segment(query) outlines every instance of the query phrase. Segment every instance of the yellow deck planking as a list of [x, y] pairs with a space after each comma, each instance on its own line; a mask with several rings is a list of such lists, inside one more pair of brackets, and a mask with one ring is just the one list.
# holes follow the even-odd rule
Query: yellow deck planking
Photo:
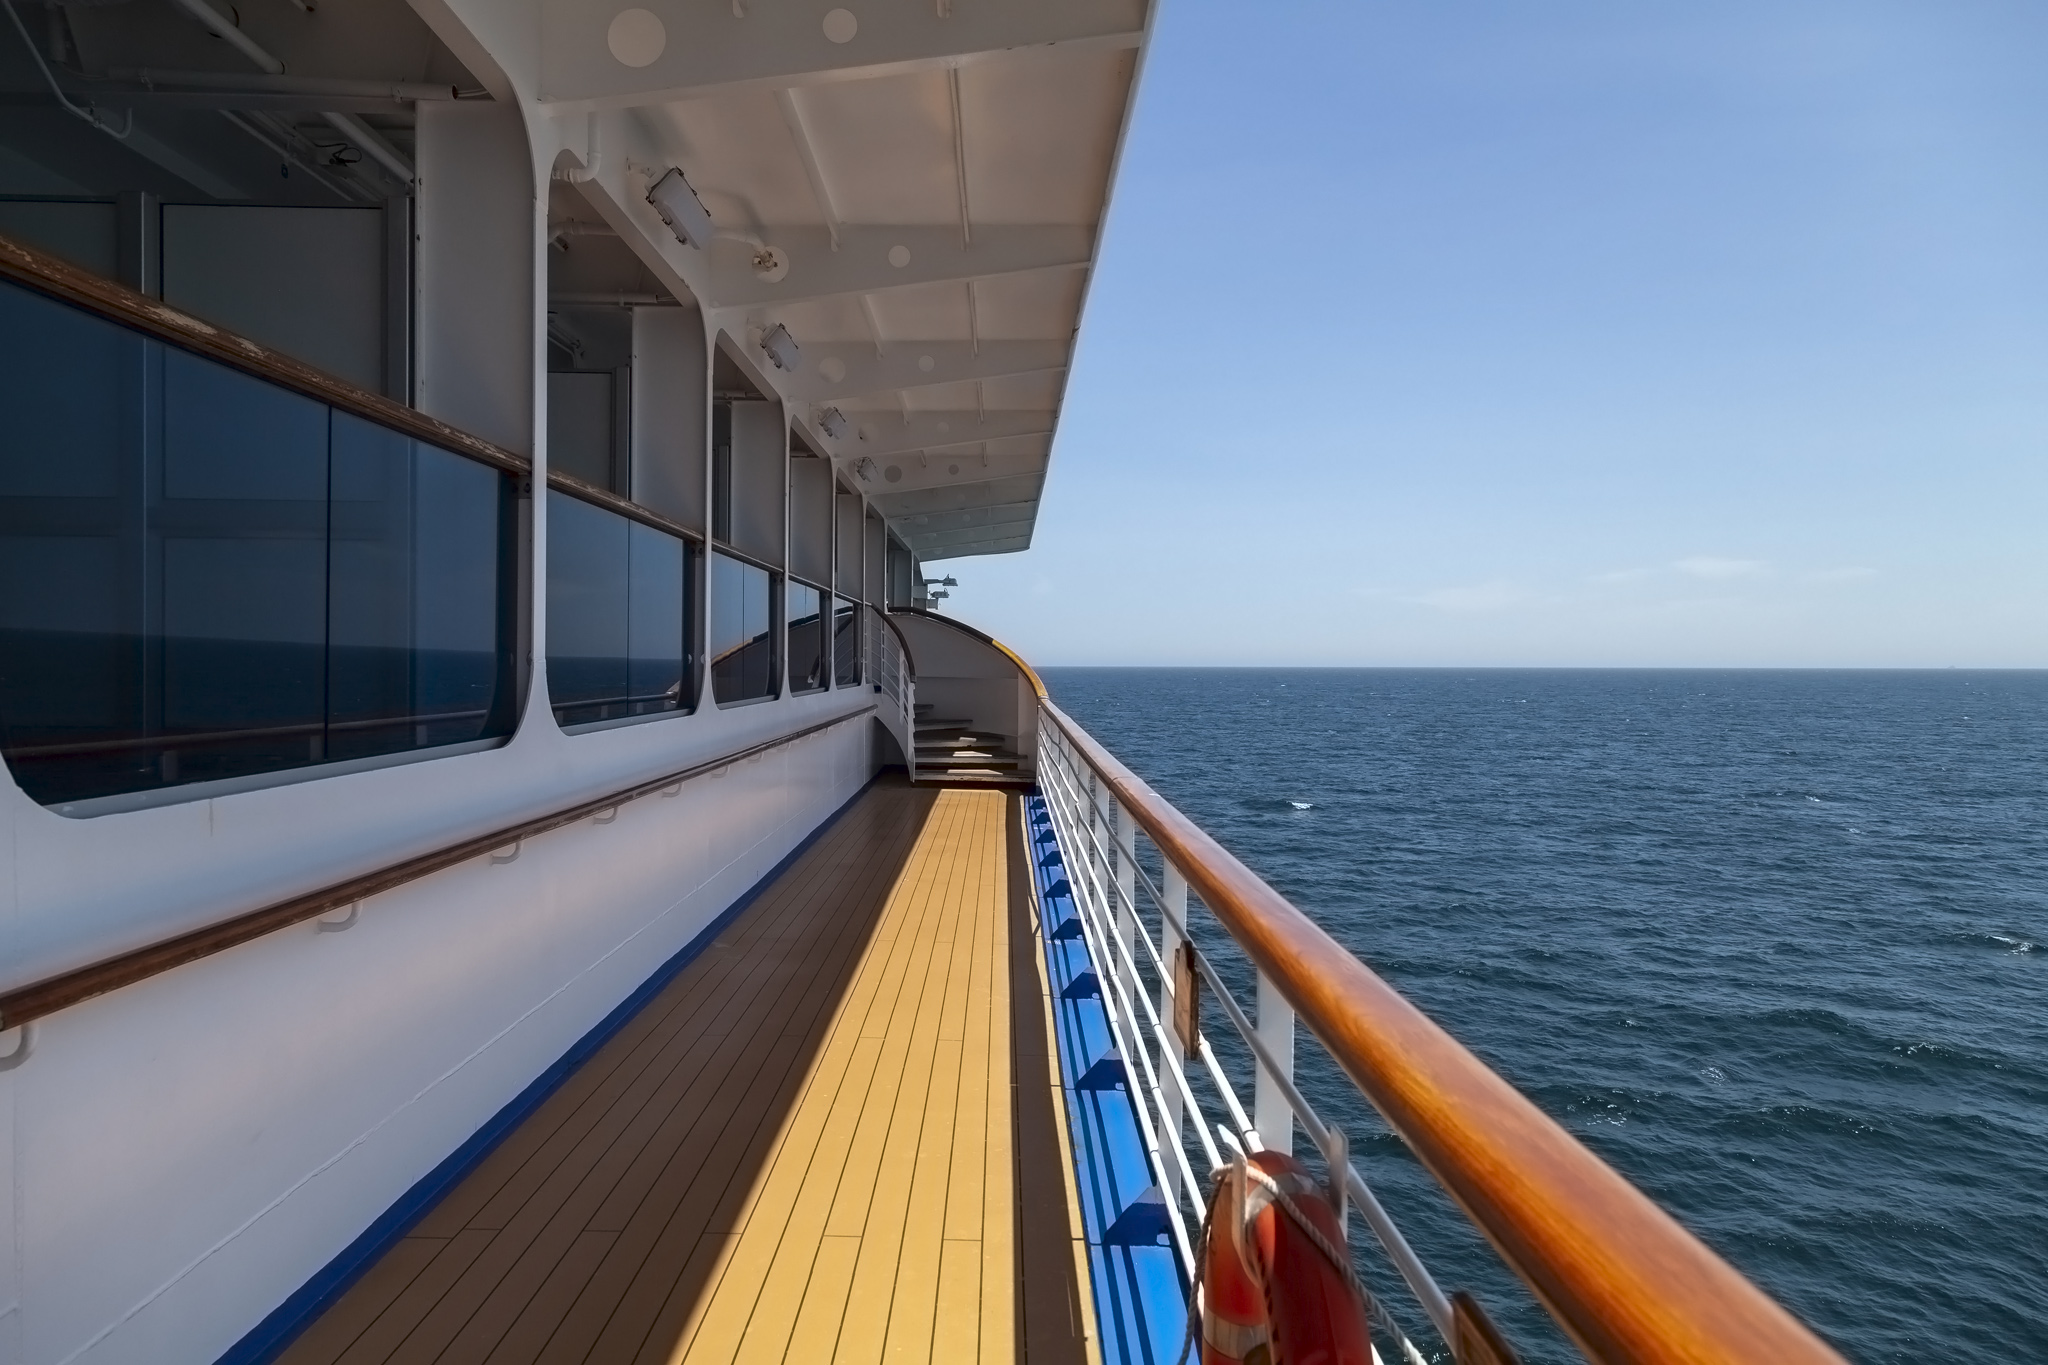
[[[1030, 924], [1017, 900], [1016, 797], [998, 790], [917, 788], [880, 782], [705, 951], [287, 1350], [284, 1365], [560, 1365], [642, 1361], [663, 1365], [732, 1361], [1011, 1361], [1020, 1358], [1019, 1293], [1059, 1280], [1071, 1296], [1071, 1267], [1024, 1273], [1018, 1264], [1013, 1009], [1013, 926]], [[1014, 995], [1040, 1010], [1042, 983], [1032, 974]], [[1048, 1358], [1081, 1358], [1076, 1340], [1046, 1343]]]

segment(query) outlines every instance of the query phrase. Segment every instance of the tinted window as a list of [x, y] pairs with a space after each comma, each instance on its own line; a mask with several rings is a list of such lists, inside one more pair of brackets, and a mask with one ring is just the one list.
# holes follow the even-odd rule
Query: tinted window
[[513, 488], [507, 475], [13, 285], [0, 286], [0, 739], [17, 782], [39, 802], [57, 804], [507, 735], [514, 719], [511, 641]]
[[692, 702], [686, 624], [689, 547], [679, 538], [558, 491], [549, 492], [547, 661], [549, 697], [559, 723], [566, 725], [684, 710]]
[[858, 605], [849, 599], [835, 598], [833, 634], [834, 676], [839, 686], [853, 685], [861, 682], [860, 655], [860, 626]]
[[764, 569], [726, 555], [715, 553], [711, 556], [710, 655], [715, 699], [722, 704], [776, 695], [779, 689], [779, 670], [772, 610], [774, 576]]

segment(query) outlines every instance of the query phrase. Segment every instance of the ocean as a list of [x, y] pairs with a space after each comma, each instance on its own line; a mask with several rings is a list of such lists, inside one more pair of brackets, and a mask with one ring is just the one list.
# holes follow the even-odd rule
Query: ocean
[[[1053, 699], [1138, 773], [1588, 1145], [1854, 1360], [2048, 1359], [2048, 672], [1047, 669]], [[1312, 1103], [1350, 1132], [1360, 1167], [1445, 1288], [1471, 1288], [1529, 1361], [1578, 1359], [1546, 1317], [1304, 1033], [1297, 1065]], [[1421, 1313], [1378, 1258], [1360, 1262], [1419, 1344], [1435, 1344]], [[1217, 1011], [1204, 1022], [1220, 1049], [1229, 1026]], [[1204, 945], [1230, 956], [1212, 920]]]

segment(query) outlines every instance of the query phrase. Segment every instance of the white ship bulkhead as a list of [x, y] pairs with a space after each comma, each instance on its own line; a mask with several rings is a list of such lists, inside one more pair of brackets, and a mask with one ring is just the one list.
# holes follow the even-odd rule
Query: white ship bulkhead
[[[654, 2], [614, 24], [612, 9], [566, 0], [416, 0], [413, 9], [493, 96], [418, 105], [411, 381], [418, 409], [535, 462], [523, 517], [521, 720], [503, 745], [340, 771], [316, 767], [95, 814], [60, 814], [2, 780], [1, 987], [37, 981], [842, 716], [845, 722], [647, 797], [0, 1033], [1, 1363], [209, 1361], [228, 1350], [477, 1132], [910, 746], [873, 682], [721, 708], [701, 666], [693, 713], [567, 732], [552, 717], [546, 675], [548, 515], [550, 209], [569, 191], [627, 245], [667, 300], [641, 312], [632, 399], [633, 496], [700, 524], [711, 495], [710, 357], [735, 359], [869, 519], [835, 508], [839, 592], [909, 606], [917, 560], [1019, 548], [1027, 542], [1147, 8], [1140, 0], [1007, 6], [903, 0], [852, 6]], [[790, 159], [788, 125], [749, 131], [736, 113], [673, 126], [645, 92], [657, 77], [674, 99], [739, 92], [739, 114], [777, 110], [777, 92], [857, 74], [922, 73], [943, 92], [955, 59], [1027, 47], [1078, 53], [1077, 84], [1045, 97], [1090, 124], [1088, 164], [1046, 168], [1050, 222], [968, 224], [966, 154], [957, 143], [925, 177], [960, 204], [889, 226], [858, 226], [856, 210], [889, 186], [823, 185], [813, 152]], [[796, 272], [832, 319], [799, 340], [843, 361], [784, 375], [761, 346], [782, 313], [756, 221], [699, 249], [679, 242], [646, 198], [650, 179], [683, 156], [745, 158], [757, 133], [810, 175], [763, 193], [845, 199], [779, 234]], [[907, 352], [863, 334], [877, 291], [959, 287], [984, 274], [1052, 318], [986, 336], [948, 322]], [[957, 498], [924, 451], [954, 449], [949, 423], [981, 422]], [[891, 385], [946, 381], [975, 394], [951, 410], [890, 395]], [[881, 499], [935, 488], [925, 521]], [[886, 564], [868, 526], [884, 516], [902, 542]], [[876, 459], [910, 469], [907, 484], [881, 483]], [[887, 154], [839, 176], [893, 174]], [[860, 407], [863, 381], [889, 424]], [[722, 223], [740, 214], [705, 187]], [[1030, 143], [1024, 126], [983, 136]]]

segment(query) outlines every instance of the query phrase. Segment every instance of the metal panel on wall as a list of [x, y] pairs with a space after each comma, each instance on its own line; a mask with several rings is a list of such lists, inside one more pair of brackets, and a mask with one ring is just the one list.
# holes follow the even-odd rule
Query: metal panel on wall
[[643, 381], [634, 385], [632, 396], [632, 496], [635, 501], [686, 527], [706, 527], [707, 364], [702, 316], [696, 307], [635, 307], [632, 320], [632, 366]]
[[862, 598], [863, 502], [859, 495], [843, 492], [835, 493], [836, 541], [836, 589], [842, 596], [857, 599]]
[[877, 607], [885, 607], [886, 560], [887, 530], [882, 519], [871, 512], [866, 516], [864, 537], [866, 565], [865, 584], [866, 602]]
[[832, 569], [832, 523], [833, 476], [829, 461], [793, 451], [790, 461], [789, 569], [792, 575], [829, 589]]
[[783, 563], [785, 519], [785, 473], [787, 461], [787, 430], [780, 402], [736, 401], [731, 404], [731, 542], [739, 551], [778, 567]]
[[385, 388], [385, 229], [383, 208], [326, 208], [231, 205], [166, 205], [162, 211], [162, 283], [165, 302], [374, 392]]

